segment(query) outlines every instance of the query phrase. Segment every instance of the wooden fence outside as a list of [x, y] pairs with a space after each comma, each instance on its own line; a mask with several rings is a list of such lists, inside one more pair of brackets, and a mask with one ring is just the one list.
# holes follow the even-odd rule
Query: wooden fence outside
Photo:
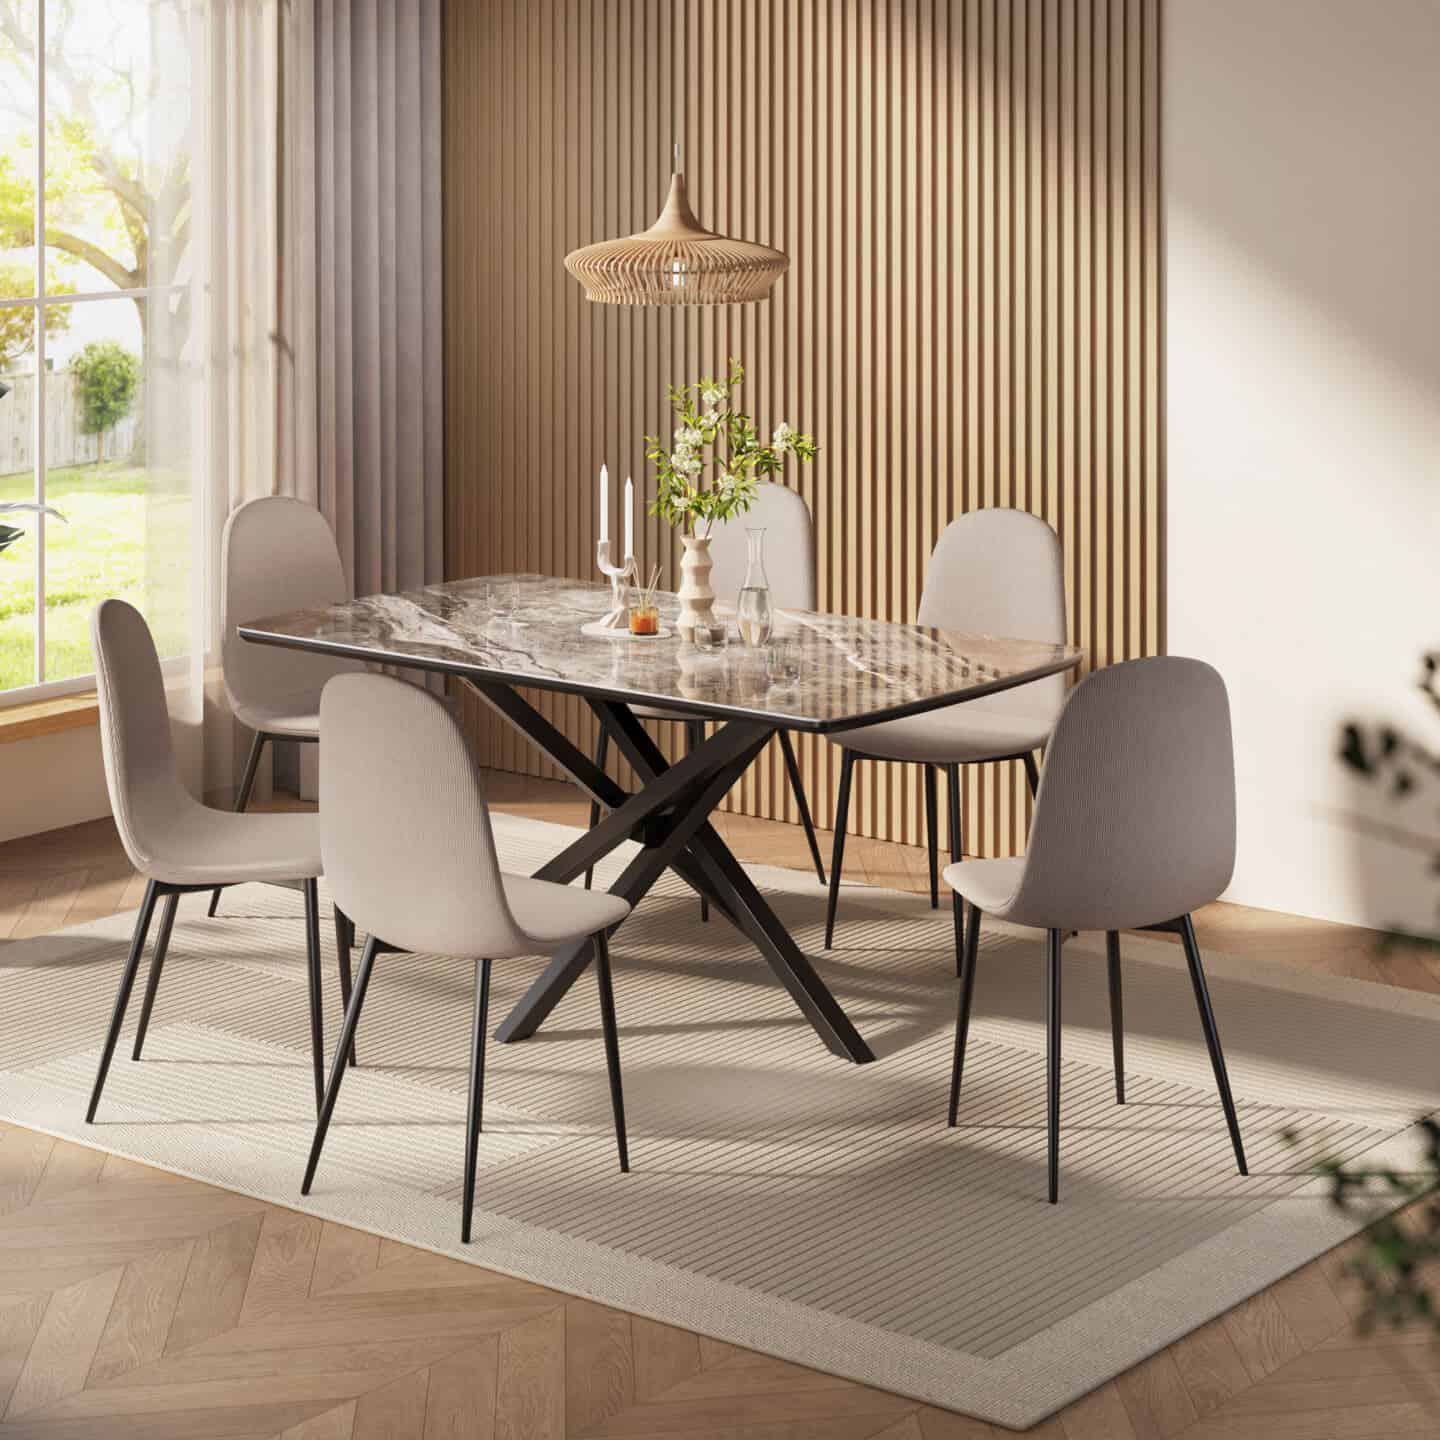
[[[105, 458], [125, 456], [133, 449], [143, 423], [144, 403], [143, 388], [129, 416], [102, 436], [83, 434], [81, 427], [82, 408], [76, 376], [64, 370], [45, 374], [46, 461], [49, 469], [95, 462], [100, 456], [102, 438]], [[36, 378], [33, 374], [3, 377], [12, 392], [0, 399], [0, 476], [32, 471], [34, 464]]]

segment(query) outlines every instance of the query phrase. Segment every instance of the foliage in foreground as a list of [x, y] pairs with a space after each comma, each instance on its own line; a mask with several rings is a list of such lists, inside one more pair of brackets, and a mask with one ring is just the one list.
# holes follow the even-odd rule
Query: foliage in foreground
[[[1431, 1288], [1440, 1259], [1440, 1122], [1425, 1116], [1418, 1122], [1427, 1140], [1426, 1154], [1419, 1171], [1404, 1174], [1388, 1170], [1350, 1169], [1338, 1161], [1326, 1161], [1319, 1169], [1330, 1179], [1332, 1204], [1347, 1214], [1363, 1214], [1380, 1207], [1390, 1212], [1371, 1220], [1364, 1231], [1368, 1242], [1364, 1254], [1346, 1268], [1366, 1292], [1367, 1306], [1356, 1324], [1366, 1332], [1383, 1322], [1398, 1327], [1417, 1319], [1432, 1326], [1440, 1338], [1440, 1302]], [[1352, 723], [1343, 728], [1341, 760], [1356, 772], [1386, 787], [1396, 801], [1410, 795], [1424, 776], [1440, 778], [1440, 755], [1385, 724], [1370, 731]], [[1424, 656], [1420, 690], [1434, 709], [1440, 713], [1440, 652]], [[1413, 933], [1392, 928], [1382, 940], [1382, 947], [1404, 944], [1440, 949], [1440, 935]], [[1414, 1214], [1401, 1214], [1402, 1209], [1429, 1196]], [[1439, 853], [1433, 859], [1433, 869], [1440, 875]]]
[[[1331, 1203], [1344, 1214], [1366, 1214], [1381, 1206], [1391, 1211], [1370, 1221], [1365, 1230], [1367, 1245], [1362, 1255], [1348, 1264], [1345, 1273], [1360, 1284], [1368, 1301], [1356, 1324], [1366, 1334], [1382, 1323], [1398, 1329], [1416, 1320], [1432, 1326], [1440, 1339], [1440, 1305], [1430, 1285], [1434, 1278], [1433, 1267], [1440, 1263], [1440, 1123], [1428, 1117], [1418, 1122], [1426, 1138], [1426, 1154], [1418, 1171], [1405, 1173], [1389, 1170], [1350, 1169], [1336, 1160], [1323, 1163], [1319, 1170], [1331, 1181]], [[1414, 1213], [1403, 1213], [1415, 1201], [1424, 1201]]]

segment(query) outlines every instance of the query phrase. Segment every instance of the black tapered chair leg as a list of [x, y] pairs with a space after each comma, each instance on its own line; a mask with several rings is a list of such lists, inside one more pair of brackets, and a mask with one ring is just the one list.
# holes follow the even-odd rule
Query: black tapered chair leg
[[131, 1058], [136, 1061], [141, 1060], [143, 1047], [173, 927], [179, 897], [178, 892], [166, 895], [159, 928], [152, 952], [146, 987]]
[[309, 1195], [346, 1068], [345, 1055], [353, 1039], [368, 987], [375, 958], [381, 946], [372, 934], [363, 947], [355, 984], [343, 1023], [339, 1042], [322, 1103], [301, 1189], [302, 1195]]
[[938, 780], [936, 768], [927, 764], [923, 767], [931, 909], [939, 909], [938, 821]]
[[[355, 939], [355, 926], [337, 905], [334, 909], [334, 922], [339, 976], [342, 998], [342, 1009], [348, 1008], [353, 986], [351, 960], [351, 955]], [[358, 1064], [355, 1042], [352, 1040], [347, 1056], [347, 1062], [352, 1068]]]
[[[947, 767], [947, 788], [949, 843], [951, 863], [959, 863], [963, 857], [962, 842], [960, 765], [952, 764]], [[964, 900], [958, 891], [952, 891], [952, 907], [957, 963], [960, 962], [964, 930]]]
[[131, 995], [157, 900], [161, 892], [153, 879], [148, 884], [139, 910], [129, 953], [116, 998], [111, 1020], [85, 1118], [87, 1124], [93, 1122]]
[[1114, 1083], [1117, 1104], [1125, 1104], [1124, 1043], [1124, 1032], [1120, 941], [1118, 931], [1107, 931], [1106, 936], [1110, 1013], [1114, 1067]]
[[471, 1056], [463, 1198], [462, 1203], [462, 1243], [470, 1243], [474, 1203], [479, 1139], [483, 1124], [483, 1093], [491, 962], [487, 957], [475, 962], [475, 992], [471, 1047]]
[[1197, 1005], [1214, 1074], [1240, 1174], [1245, 1176], [1249, 1173], [1227, 1071], [1192, 920], [1187, 914], [1181, 920], [1181, 932]]
[[1063, 932], [1057, 929], [1048, 931], [1047, 1042], [1048, 1186], [1048, 1199], [1051, 1204], [1058, 1203], [1058, 1179], [1061, 1066], [1061, 964]]
[[611, 969], [608, 938], [604, 932], [597, 932], [594, 938], [596, 966], [604, 1041], [618, 1154], [622, 1174], [629, 1171], [628, 1148]]
[[[694, 720], [685, 722], [687, 753], [692, 752], [705, 742], [705, 726], [703, 721]], [[700, 911], [702, 923], [708, 923], [710, 915], [708, 898], [702, 893], [700, 897]]]
[[324, 1095], [323, 1001], [318, 900], [318, 880], [311, 878], [303, 882], [312, 1057], [317, 1113], [323, 1103]]
[[1027, 784], [1032, 797], [1038, 793], [1039, 779], [1039, 769], [1033, 752], [1027, 752], [1022, 756], [1025, 769]]
[[[269, 737], [266, 733], [257, 731], [254, 735], [234, 808], [236, 813], [242, 812], [246, 809], [254, 783], [264, 745]], [[207, 917], [213, 917], [217, 909], [222, 887], [216, 887], [212, 892], [207, 912]]]
[[778, 736], [791, 790], [795, 800], [818, 879], [823, 886], [826, 882], [826, 877], [806, 793], [791, 739], [787, 731], [779, 730]]
[[842, 764], [835, 819], [834, 840], [829, 880], [824, 948], [828, 950], [832, 946], [842, 869], [855, 754], [847, 749], [842, 749]]
[[951, 1127], [956, 1126], [964, 1059], [967, 1044], [975, 979], [981, 912], [972, 902], [969, 911], [969, 928], [966, 935], [964, 959], [957, 955], [957, 969], [962, 976], [958, 1006], [948, 1116], [948, 1122]]
[[[609, 733], [602, 724], [599, 731], [594, 756], [594, 762], [597, 768], [602, 770], [605, 768], [610, 740]], [[589, 820], [589, 828], [593, 829], [599, 822], [601, 809], [599, 799], [592, 799]], [[593, 867], [586, 869], [584, 880], [584, 889], [592, 889]]]

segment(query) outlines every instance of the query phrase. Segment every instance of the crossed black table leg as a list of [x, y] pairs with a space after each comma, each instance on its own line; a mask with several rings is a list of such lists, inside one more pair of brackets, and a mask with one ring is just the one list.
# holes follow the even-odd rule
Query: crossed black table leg
[[[751, 940], [830, 1051], [858, 1064], [874, 1060], [873, 1054], [750, 878], [709, 822], [709, 816], [778, 728], [759, 720], [730, 720], [682, 759], [670, 764], [626, 704], [590, 699], [589, 703], [643, 784], [634, 794], [623, 789], [508, 684], [465, 677], [466, 684], [492, 709], [538, 747], [609, 815], [535, 873], [537, 878], [567, 884], [626, 841], [637, 840], [643, 847], [610, 890], [634, 906], [670, 868]], [[589, 940], [561, 949], [494, 1034], [504, 1043], [531, 1037], [593, 958]]]

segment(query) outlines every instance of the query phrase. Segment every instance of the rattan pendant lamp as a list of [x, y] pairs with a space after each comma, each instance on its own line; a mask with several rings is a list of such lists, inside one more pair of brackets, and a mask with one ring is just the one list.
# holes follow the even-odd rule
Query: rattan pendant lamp
[[768, 299], [774, 284], [790, 263], [783, 253], [768, 246], [718, 235], [703, 228], [689, 206], [677, 143], [674, 149], [673, 171], [664, 208], [650, 229], [621, 239], [600, 242], [572, 251], [565, 259], [566, 268], [582, 284], [591, 302], [630, 305], [698, 305], [739, 304]]

